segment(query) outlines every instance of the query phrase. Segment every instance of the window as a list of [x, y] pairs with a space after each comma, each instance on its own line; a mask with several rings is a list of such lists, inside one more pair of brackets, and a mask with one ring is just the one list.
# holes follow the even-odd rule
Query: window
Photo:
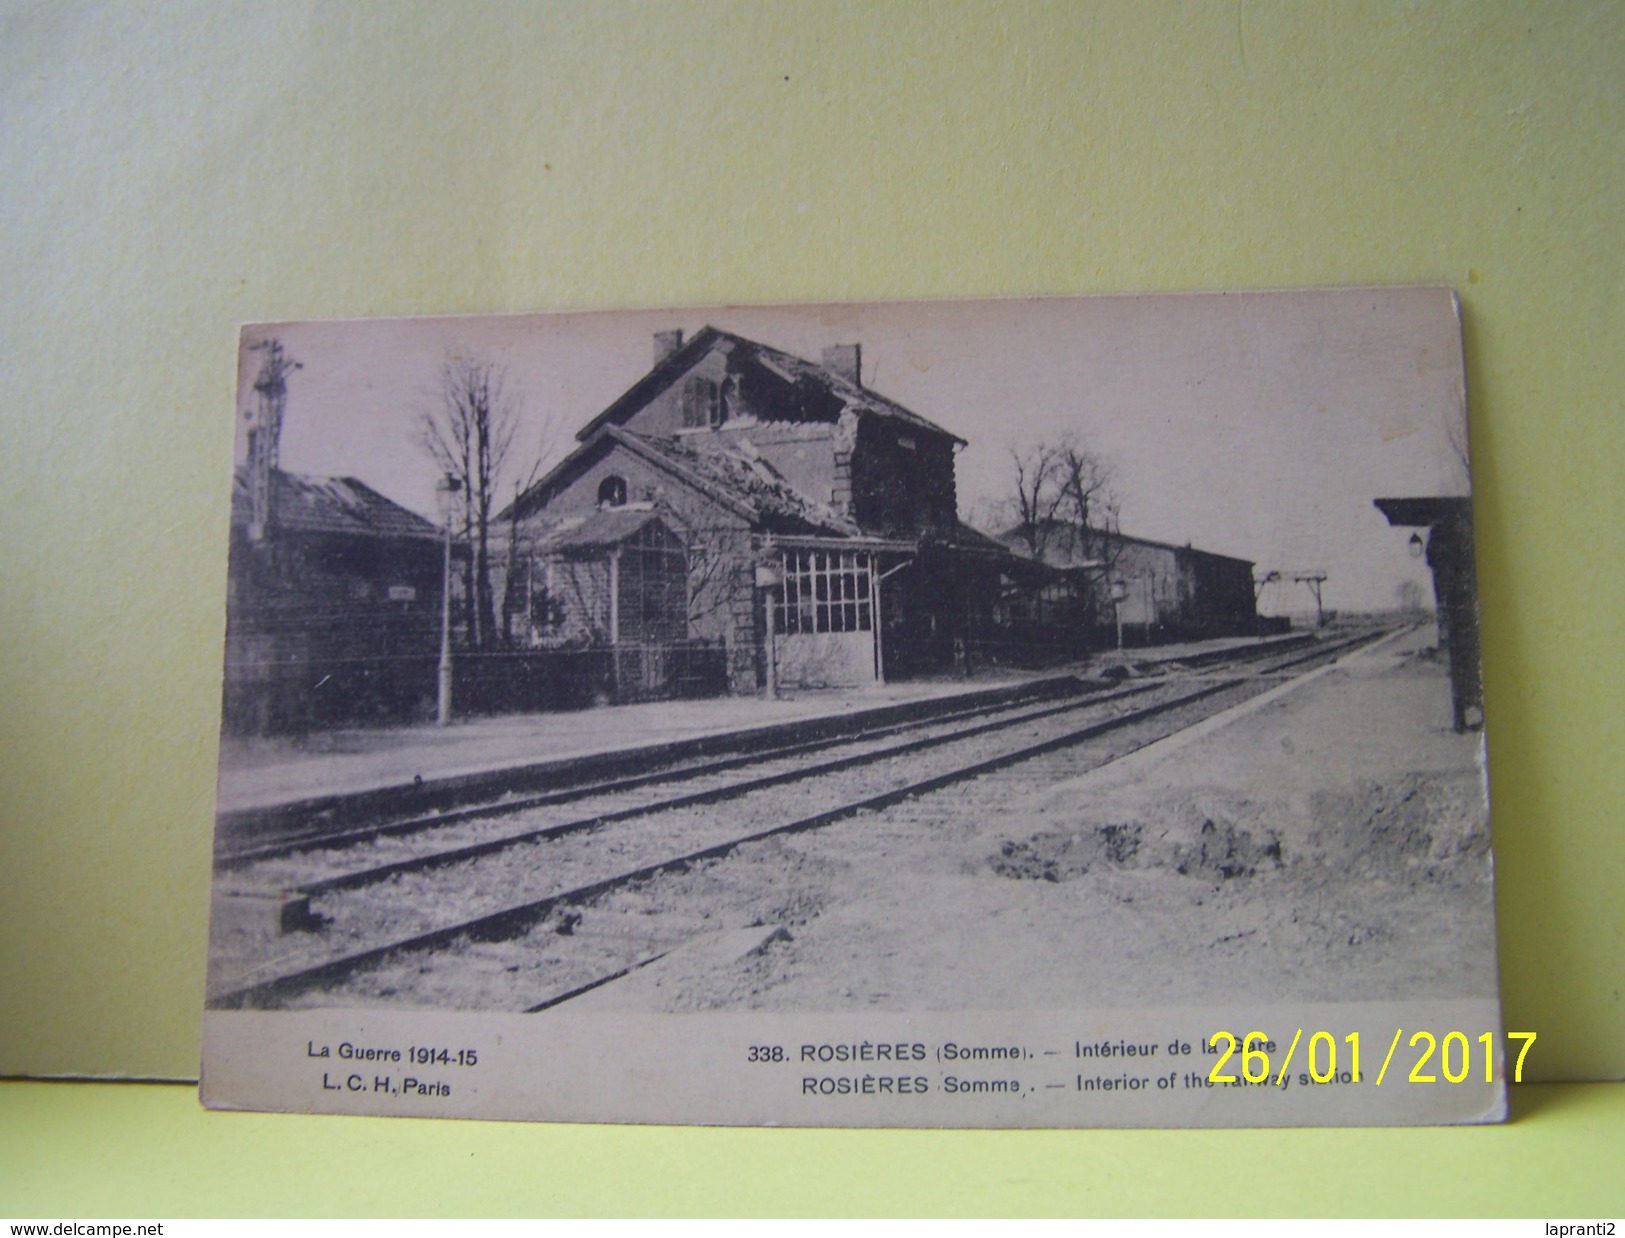
[[848, 551], [787, 551], [782, 588], [775, 598], [777, 630], [782, 634], [871, 631], [871, 604], [869, 555]]
[[604, 478], [598, 489], [598, 503], [600, 507], [621, 507], [627, 503], [628, 490], [626, 480], [618, 476], [612, 475]]
[[699, 428], [714, 427], [721, 424], [725, 415], [718, 385], [712, 380], [694, 375], [685, 382], [682, 395], [682, 423], [685, 428]]

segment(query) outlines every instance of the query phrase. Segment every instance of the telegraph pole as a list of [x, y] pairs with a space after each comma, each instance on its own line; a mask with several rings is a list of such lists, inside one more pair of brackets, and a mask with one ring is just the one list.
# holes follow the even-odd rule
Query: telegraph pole
[[456, 498], [463, 487], [459, 479], [447, 473], [436, 486], [443, 510], [444, 536], [444, 551], [442, 585], [442, 607], [437, 686], [437, 726], [447, 727], [451, 722], [453, 677], [450, 641], [451, 615], [450, 598], [452, 531], [452, 521]]
[[265, 357], [254, 383], [255, 404], [245, 415], [248, 421], [248, 479], [251, 496], [251, 513], [248, 534], [250, 542], [260, 543], [268, 540], [274, 524], [274, 478], [279, 466], [279, 443], [287, 396], [287, 375], [303, 366], [285, 354], [279, 340], [272, 338], [250, 346], [249, 351], [264, 352]]

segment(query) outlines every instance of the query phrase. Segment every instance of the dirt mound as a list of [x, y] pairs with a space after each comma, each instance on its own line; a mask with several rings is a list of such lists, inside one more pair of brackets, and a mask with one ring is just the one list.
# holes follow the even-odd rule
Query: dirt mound
[[987, 862], [995, 873], [1018, 880], [1071, 881], [1103, 865], [1119, 869], [1161, 869], [1215, 884], [1276, 869], [1288, 862], [1330, 865], [1341, 871], [1410, 877], [1446, 871], [1487, 855], [1489, 847], [1486, 806], [1476, 770], [1444, 773], [1410, 772], [1388, 783], [1367, 780], [1310, 794], [1249, 797], [1213, 788], [1168, 793], [1141, 804], [1101, 803], [1078, 824], [1003, 841]]
[[1230, 823], [1220, 824], [1208, 817], [1198, 828], [1195, 839], [1189, 842], [1174, 842], [1172, 849], [1172, 867], [1182, 875], [1225, 880], [1243, 876], [1253, 876], [1261, 869], [1279, 867], [1282, 860], [1281, 840], [1271, 831], [1261, 831], [1256, 838], [1252, 831]]
[[1483, 856], [1489, 849], [1487, 810], [1477, 775], [1410, 773], [1389, 785], [1366, 781], [1347, 792], [1317, 792], [1310, 801], [1314, 824], [1310, 842], [1313, 849], [1332, 859], [1347, 859], [1362, 868], [1438, 863]]
[[1024, 842], [1005, 841], [990, 862], [993, 871], [1002, 876], [1023, 880], [1070, 881], [1086, 873], [1099, 863], [1129, 866], [1138, 856], [1142, 828], [1137, 825], [1103, 825], [1095, 829], [1037, 834]]
[[1262, 824], [1257, 807], [1244, 798], [1207, 795], [1183, 797], [1158, 806], [1154, 820], [1088, 824], [1078, 829], [1037, 833], [1024, 841], [1005, 841], [988, 863], [997, 874], [1019, 880], [1071, 881], [1100, 865], [1138, 869], [1160, 868], [1215, 883], [1250, 876], [1282, 864], [1280, 836]]

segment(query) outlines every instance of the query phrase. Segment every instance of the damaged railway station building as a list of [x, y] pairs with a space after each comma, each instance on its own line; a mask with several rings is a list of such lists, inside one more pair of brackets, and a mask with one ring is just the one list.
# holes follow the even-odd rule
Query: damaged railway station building
[[1005, 568], [1020, 565], [1005, 547], [958, 522], [954, 463], [964, 440], [862, 385], [859, 345], [828, 349], [819, 364], [707, 326], [686, 343], [678, 331], [656, 335], [654, 368], [577, 433], [578, 446], [498, 518], [514, 542], [507, 596], [516, 597], [524, 643], [539, 649], [588, 643], [639, 648], [631, 684], [621, 675], [617, 697], [653, 690], [648, 668], [675, 644], [716, 651], [718, 690], [752, 694], [770, 683], [807, 687], [855, 686], [962, 664], [980, 622], [990, 622]]
[[1249, 562], [1120, 535], [1055, 527], [988, 536], [959, 521], [955, 461], [964, 439], [864, 385], [859, 344], [828, 348], [817, 363], [708, 326], [686, 341], [678, 331], [655, 336], [653, 368], [578, 431], [574, 449], [490, 523], [491, 596], [500, 606], [495, 640], [470, 639], [469, 540], [404, 508], [355, 478], [291, 474], [277, 466], [282, 387], [266, 379], [249, 414], [249, 459], [234, 475], [224, 698], [227, 731], [253, 734], [426, 719], [445, 707], [466, 715], [576, 708], [604, 703], [871, 685], [897, 679], [1066, 662], [1123, 639], [1130, 644], [1250, 633], [1257, 623]]
[[[980, 663], [1079, 653], [1102, 642], [1098, 632], [1078, 622], [1077, 600], [1106, 587], [1098, 563], [1060, 562], [981, 533], [959, 521], [954, 459], [966, 441], [864, 385], [860, 344], [825, 349], [819, 364], [708, 326], [686, 341], [675, 331], [655, 335], [653, 368], [578, 432], [576, 448], [497, 517], [505, 544], [493, 548], [506, 629], [522, 651], [608, 650], [599, 698], [619, 700], [725, 692], [749, 695], [771, 687], [848, 687], [971, 668]], [[1151, 605], [1163, 639], [1247, 631], [1254, 618], [1250, 563], [1168, 547], [1175, 560]], [[1151, 555], [1156, 544], [1123, 538], [1118, 556]], [[1066, 621], [1044, 599], [1073, 599]]]

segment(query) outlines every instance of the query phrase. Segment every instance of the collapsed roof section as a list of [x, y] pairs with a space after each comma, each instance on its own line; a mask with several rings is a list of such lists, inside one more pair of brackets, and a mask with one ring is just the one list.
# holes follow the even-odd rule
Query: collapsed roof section
[[837, 422], [844, 412], [880, 417], [946, 437], [962, 447], [966, 441], [898, 403], [861, 386], [855, 371], [852, 377], [763, 344], [706, 325], [685, 344], [679, 346], [578, 433], [577, 438], [584, 443], [605, 427], [623, 425], [712, 351], [725, 353], [731, 374], [755, 374], [803, 394], [797, 405], [815, 420]]
[[619, 446], [684, 486], [721, 505], [763, 532], [816, 533], [850, 537], [859, 534], [858, 526], [810, 500], [789, 485], [768, 461], [735, 446], [718, 444], [701, 449], [681, 441], [637, 434], [607, 423], [500, 515], [499, 520], [528, 519], [543, 509], [558, 494], [585, 471]]

